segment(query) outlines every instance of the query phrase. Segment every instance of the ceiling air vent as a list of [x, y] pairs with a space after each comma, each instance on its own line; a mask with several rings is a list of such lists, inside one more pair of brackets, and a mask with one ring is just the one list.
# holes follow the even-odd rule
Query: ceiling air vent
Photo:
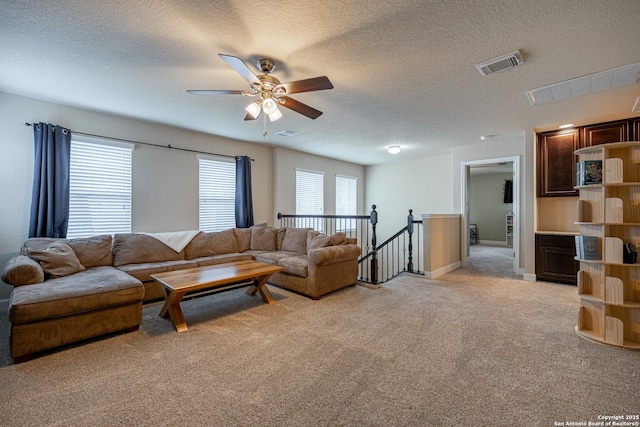
[[476, 65], [476, 67], [482, 75], [488, 75], [496, 72], [515, 67], [520, 64], [524, 62], [521, 54], [518, 49], [516, 51], [503, 55], [499, 57]]
[[276, 133], [276, 134], [284, 137], [289, 137], [293, 136], [297, 134], [297, 132], [291, 130], [285, 129], [282, 130]]

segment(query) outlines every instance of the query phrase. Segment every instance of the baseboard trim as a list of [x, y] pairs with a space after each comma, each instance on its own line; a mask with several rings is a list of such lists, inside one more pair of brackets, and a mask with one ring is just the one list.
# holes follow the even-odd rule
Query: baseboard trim
[[531, 282], [536, 282], [537, 280], [537, 278], [535, 274], [528, 273], [524, 273], [523, 278], [524, 281]]
[[425, 271], [425, 277], [428, 279], [433, 279], [447, 273], [455, 270], [461, 267], [461, 263], [462, 262], [458, 261], [456, 262], [431, 272]]
[[498, 246], [507, 247], [506, 244], [508, 243], [505, 241], [499, 241], [483, 240], [479, 240], [479, 244], [481, 244], [491, 246]]

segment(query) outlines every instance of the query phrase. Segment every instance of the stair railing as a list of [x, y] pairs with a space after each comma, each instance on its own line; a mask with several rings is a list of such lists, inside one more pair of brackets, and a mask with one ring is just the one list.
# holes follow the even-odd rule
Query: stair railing
[[[421, 255], [422, 241], [422, 221], [414, 220], [412, 213], [412, 209], [410, 209], [407, 219], [407, 225], [381, 244], [368, 253], [358, 261], [364, 268], [360, 268], [361, 274], [360, 281], [376, 284], [381, 284], [395, 277], [404, 272], [424, 275], [423, 258]], [[416, 257], [417, 263], [414, 263], [414, 238], [417, 243]], [[376, 262], [367, 263], [366, 261], [375, 256]]]
[[[414, 220], [411, 208], [407, 220], [407, 225], [381, 244], [377, 245], [376, 229], [378, 222], [378, 213], [376, 209], [376, 205], [372, 205], [372, 209], [369, 215], [323, 215], [285, 214], [277, 213], [280, 227], [312, 228], [329, 235], [339, 232], [344, 232], [347, 237], [356, 238], [361, 248], [361, 256], [358, 261], [359, 269], [358, 281], [376, 284], [381, 284], [404, 272], [410, 272], [416, 274], [424, 274], [423, 259], [421, 255], [422, 241], [422, 221]], [[414, 239], [416, 243], [417, 251], [414, 251]]]

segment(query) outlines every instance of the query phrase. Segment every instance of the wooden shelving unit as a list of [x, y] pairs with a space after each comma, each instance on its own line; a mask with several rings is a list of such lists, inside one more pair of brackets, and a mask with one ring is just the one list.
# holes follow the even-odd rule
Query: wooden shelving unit
[[624, 263], [624, 244], [633, 243], [640, 249], [640, 142], [619, 142], [583, 148], [576, 151], [579, 161], [590, 160], [602, 160], [603, 178], [602, 183], [575, 187], [579, 190], [578, 211], [578, 222], [581, 236], [597, 236], [602, 259], [596, 260], [579, 259], [580, 269], [577, 276], [578, 292], [580, 303], [576, 332], [582, 337], [603, 343], [626, 348], [640, 350], [640, 263]]

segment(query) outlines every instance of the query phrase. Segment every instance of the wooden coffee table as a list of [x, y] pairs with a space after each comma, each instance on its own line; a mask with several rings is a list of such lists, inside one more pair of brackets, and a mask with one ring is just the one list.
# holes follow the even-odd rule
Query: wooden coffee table
[[165, 318], [169, 316], [176, 332], [182, 332], [188, 329], [180, 305], [182, 298], [189, 292], [209, 290], [213, 293], [245, 286], [251, 286], [246, 292], [247, 295], [254, 295], [259, 292], [264, 302], [270, 304], [276, 303], [266, 285], [266, 281], [272, 274], [283, 270], [282, 267], [254, 261], [241, 261], [204, 267], [172, 271], [164, 273], [152, 274], [151, 277], [162, 285], [165, 295], [165, 303], [158, 315]]

